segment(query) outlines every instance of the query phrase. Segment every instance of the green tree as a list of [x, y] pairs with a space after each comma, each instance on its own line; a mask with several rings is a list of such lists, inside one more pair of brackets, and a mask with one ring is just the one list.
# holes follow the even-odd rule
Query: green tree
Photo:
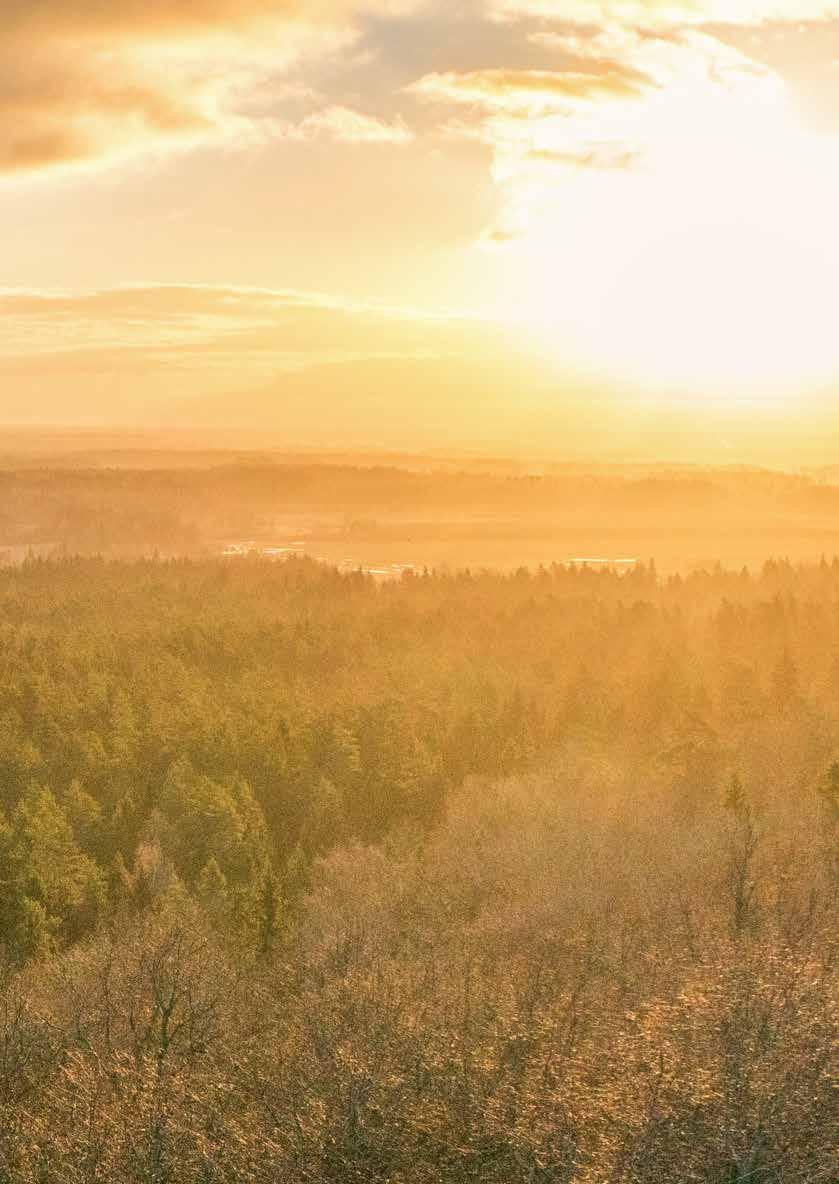
[[265, 874], [263, 879], [258, 919], [257, 938], [257, 948], [260, 955], [267, 958], [273, 950], [280, 932], [281, 901], [274, 876], [270, 868]]

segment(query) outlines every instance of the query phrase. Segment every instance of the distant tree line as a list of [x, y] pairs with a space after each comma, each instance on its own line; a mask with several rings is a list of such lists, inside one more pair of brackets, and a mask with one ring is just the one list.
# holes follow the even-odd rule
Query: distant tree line
[[544, 532], [552, 526], [622, 525], [699, 526], [706, 530], [787, 525], [830, 532], [839, 503], [839, 489], [831, 473], [822, 478], [751, 469], [557, 469], [534, 475], [488, 471], [414, 470], [381, 464], [296, 463], [233, 459], [229, 462], [192, 468], [30, 467], [0, 471], [0, 545], [57, 544], [76, 552], [95, 553], [130, 544], [180, 551], [226, 537], [269, 537], [288, 530], [289, 519], [301, 514], [333, 524], [337, 521], [386, 532], [392, 522], [409, 523], [418, 537], [433, 528], [484, 530], [516, 535]]

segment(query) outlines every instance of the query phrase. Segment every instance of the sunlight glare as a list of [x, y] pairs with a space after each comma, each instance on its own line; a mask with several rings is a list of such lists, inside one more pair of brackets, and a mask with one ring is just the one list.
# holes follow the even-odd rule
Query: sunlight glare
[[507, 313], [532, 340], [559, 360], [595, 367], [604, 376], [671, 392], [720, 398], [743, 393], [775, 399], [824, 383], [839, 372], [839, 352], [831, 306], [839, 255], [834, 239], [835, 211], [839, 203], [839, 165], [827, 139], [799, 127], [782, 92], [769, 86], [748, 100], [723, 89], [710, 100], [704, 87], [692, 98], [688, 86], [679, 103], [653, 104], [644, 113], [644, 155], [637, 167], [612, 171], [566, 170], [535, 198], [537, 187], [515, 196], [519, 206], [528, 206], [526, 230], [509, 252], [527, 297]]

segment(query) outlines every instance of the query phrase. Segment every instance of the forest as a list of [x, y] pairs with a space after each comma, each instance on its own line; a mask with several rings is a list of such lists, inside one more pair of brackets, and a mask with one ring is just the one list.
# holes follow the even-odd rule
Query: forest
[[39, 552], [131, 557], [156, 551], [171, 556], [215, 554], [226, 541], [248, 539], [272, 543], [300, 538], [316, 544], [368, 544], [383, 555], [394, 545], [405, 562], [438, 567], [539, 565], [586, 555], [621, 553], [644, 559], [654, 554], [663, 571], [680, 571], [721, 559], [729, 566], [759, 565], [772, 553], [808, 561], [839, 551], [839, 483], [831, 468], [797, 473], [751, 467], [541, 464], [477, 458], [283, 454], [279, 452], [92, 450], [56, 457], [3, 452], [4, 438], [0, 432], [0, 562], [13, 560], [34, 546]]
[[302, 558], [31, 557], [0, 571], [0, 1179], [5, 1184], [274, 1181], [532, 1184], [835, 1184], [839, 1177], [839, 929], [839, 559], [667, 574], [647, 560], [624, 572], [567, 564], [509, 570], [410, 571], [387, 583]]

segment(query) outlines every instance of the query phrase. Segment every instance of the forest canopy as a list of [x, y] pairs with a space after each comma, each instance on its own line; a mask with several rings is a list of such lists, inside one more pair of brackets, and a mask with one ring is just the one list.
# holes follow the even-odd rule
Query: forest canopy
[[301, 558], [274, 561], [256, 557], [194, 560], [31, 559], [0, 572], [0, 940], [5, 968], [0, 1016], [0, 1179], [15, 1180], [578, 1180], [762, 1180], [827, 1181], [835, 1178], [836, 880], [839, 788], [839, 561], [803, 566], [769, 560], [757, 574], [720, 569], [664, 578], [647, 562], [622, 573], [572, 565], [511, 572], [410, 573], [386, 583]]

